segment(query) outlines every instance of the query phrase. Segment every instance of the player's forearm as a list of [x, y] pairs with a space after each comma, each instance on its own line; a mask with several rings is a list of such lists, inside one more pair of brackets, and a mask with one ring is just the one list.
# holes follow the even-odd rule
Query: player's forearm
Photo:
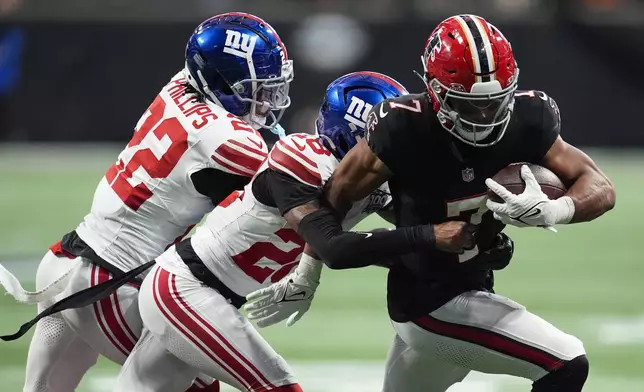
[[334, 209], [344, 216], [354, 202], [364, 199], [381, 185], [392, 177], [392, 173], [386, 166], [373, 152], [365, 140], [361, 139], [348, 153], [342, 160], [325, 186], [324, 191], [325, 198]]
[[328, 210], [319, 210], [304, 217], [299, 224], [298, 232], [315, 251], [329, 268], [336, 269], [358, 268], [376, 264], [381, 264], [395, 260], [397, 256], [435, 247], [435, 239], [432, 225], [406, 227], [398, 229], [363, 233], [343, 231], [342, 227]]
[[574, 206], [574, 213], [570, 223], [575, 223], [591, 221], [602, 215], [613, 208], [615, 204], [615, 191], [613, 186], [609, 179], [599, 171], [589, 170], [578, 178], [570, 188], [566, 195], [572, 199]]
[[348, 192], [352, 187], [344, 181], [341, 176], [337, 177], [331, 176], [324, 189], [324, 195], [327, 202], [336, 212], [339, 218], [343, 219], [352, 206], [355, 197]]

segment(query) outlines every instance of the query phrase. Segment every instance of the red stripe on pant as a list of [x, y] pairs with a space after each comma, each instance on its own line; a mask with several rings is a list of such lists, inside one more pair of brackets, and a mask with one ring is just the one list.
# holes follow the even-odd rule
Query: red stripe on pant
[[[230, 347], [230, 343], [205, 320], [199, 316], [181, 296], [176, 287], [175, 276], [159, 267], [155, 273], [153, 293], [156, 304], [169, 322], [186, 338], [194, 344], [208, 357], [224, 370], [225, 370], [243, 386], [250, 391], [261, 392], [275, 388], [262, 374], [255, 370], [255, 376], [239, 359], [247, 363], [250, 362], [235, 350], [228, 350], [223, 345]], [[218, 336], [216, 340], [212, 335]], [[172, 280], [172, 287], [169, 285]]]
[[[133, 338], [132, 339], [117, 320], [122, 320], [124, 326], [127, 325], [118, 305], [117, 293], [116, 293], [93, 304], [94, 313], [100, 327], [106, 337], [120, 352], [126, 356], [132, 351], [136, 343], [135, 336], [127, 327]], [[93, 286], [110, 279], [109, 273], [99, 266], [92, 265], [91, 272], [91, 285]], [[113, 306], [112, 300], [117, 304], [117, 306]]]
[[429, 332], [463, 341], [469, 342], [515, 358], [529, 362], [542, 368], [549, 372], [556, 370], [563, 365], [565, 361], [547, 352], [512, 339], [508, 337], [485, 329], [464, 325], [446, 322], [430, 316], [423, 316], [412, 321], [417, 325]]
[[203, 324], [227, 346], [229, 352], [236, 356], [244, 362], [246, 366], [259, 376], [260, 380], [265, 384], [273, 388], [274, 386], [259, 370], [256, 366], [233, 346], [216, 328], [212, 326], [195, 311], [180, 295], [176, 285], [176, 276], [172, 276], [172, 280], [173, 292], [177, 300], [184, 306], [186, 310], [194, 316], [199, 322]]

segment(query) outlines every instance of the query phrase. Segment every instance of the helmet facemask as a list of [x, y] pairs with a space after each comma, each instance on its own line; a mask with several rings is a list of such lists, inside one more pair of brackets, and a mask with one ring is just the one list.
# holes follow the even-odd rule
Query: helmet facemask
[[[507, 129], [514, 107], [514, 94], [518, 86], [519, 69], [517, 67], [514, 79], [508, 87], [503, 88], [497, 80], [475, 83], [472, 87], [470, 92], [465, 92], [462, 85], [455, 85], [447, 86], [436, 78], [429, 79], [426, 64], [426, 57], [421, 56], [425, 73], [421, 77], [426, 84], [429, 92], [435, 102], [434, 107], [437, 112], [437, 117], [444, 128], [463, 143], [477, 147], [489, 147], [499, 142]], [[495, 131], [497, 136], [491, 138]]]
[[[291, 104], [289, 93], [290, 84], [294, 78], [293, 65], [292, 60], [287, 60], [282, 66], [280, 76], [273, 76], [263, 79], [246, 79], [238, 81], [231, 86], [231, 89], [236, 98], [242, 102], [250, 104], [249, 112], [244, 118], [249, 124], [257, 129], [262, 128], [272, 130], [277, 126], [285, 111]], [[241, 96], [250, 90], [250, 92], [247, 97]], [[270, 123], [266, 120], [270, 118]]]
[[[280, 76], [272, 76], [264, 79], [256, 78], [243, 79], [229, 86], [236, 100], [249, 104], [248, 113], [241, 117], [255, 129], [267, 129], [274, 132], [284, 112], [291, 104], [289, 93], [290, 83], [294, 80], [293, 60], [286, 60], [282, 66]], [[201, 71], [197, 69], [197, 76], [201, 82], [201, 86], [193, 79], [186, 64], [185, 73], [191, 85], [205, 94], [213, 102], [223, 107], [220, 101], [207, 82]], [[271, 122], [267, 124], [267, 117], [271, 118]]]

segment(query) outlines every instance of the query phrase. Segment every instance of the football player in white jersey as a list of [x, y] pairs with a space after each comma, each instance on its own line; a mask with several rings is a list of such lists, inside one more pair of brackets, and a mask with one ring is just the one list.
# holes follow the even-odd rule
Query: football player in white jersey
[[[315, 135], [293, 134], [277, 142], [253, 180], [241, 191], [234, 192], [214, 209], [193, 236], [170, 248], [156, 259], [157, 264], [144, 279], [139, 297], [139, 308], [144, 326], [142, 336], [120, 372], [115, 390], [119, 392], [139, 391], [176, 392], [186, 388], [199, 373], [204, 373], [243, 391], [301, 392], [301, 388], [283, 358], [274, 351], [238, 309], [245, 301], [244, 295], [286, 277], [300, 262], [315, 267], [320, 263], [302, 256], [306, 243], [311, 244], [311, 251], [318, 254], [331, 269], [356, 268], [392, 259], [400, 254], [434, 248], [457, 252], [474, 245], [473, 235], [464, 235], [446, 242], [437, 242], [428, 225], [365, 233], [345, 231], [347, 227], [375, 210], [385, 207], [389, 200], [388, 187], [384, 183], [378, 191], [353, 205], [347, 215], [344, 228], [335, 214], [323, 204], [322, 191], [350, 144], [336, 145]], [[385, 76], [371, 73], [355, 73], [345, 77], [341, 84], [352, 85], [351, 89], [329, 89], [319, 121], [324, 126], [343, 126], [349, 128], [353, 145], [364, 132], [367, 105], [374, 105], [386, 98], [406, 94], [402, 85]], [[343, 114], [344, 124], [325, 123], [324, 112], [339, 100], [328, 96], [339, 91], [348, 109]], [[294, 299], [307, 293], [289, 293]]]
[[[288, 89], [293, 77], [293, 65], [279, 36], [266, 22], [252, 15], [240, 13], [228, 13], [213, 17], [198, 26], [187, 44], [185, 68], [172, 78], [142, 117], [131, 140], [98, 184], [90, 212], [76, 229], [52, 246], [41, 262], [37, 274], [37, 293], [25, 292], [16, 279], [5, 270], [0, 275], [0, 280], [10, 293], [23, 302], [38, 302], [39, 312], [61, 299], [149, 262], [173, 244], [179, 242], [203, 216], [235, 189], [243, 188], [267, 158], [268, 148], [258, 130], [276, 128], [283, 112], [290, 104]], [[38, 323], [31, 343], [27, 364], [25, 392], [70, 392], [75, 390], [82, 377], [101, 354], [122, 365], [140, 336], [142, 326], [138, 309], [139, 285], [134, 280], [106, 298], [85, 307], [67, 310], [44, 318]], [[206, 387], [213, 379], [197, 380], [194, 387]], [[216, 382], [209, 390], [219, 389]]]

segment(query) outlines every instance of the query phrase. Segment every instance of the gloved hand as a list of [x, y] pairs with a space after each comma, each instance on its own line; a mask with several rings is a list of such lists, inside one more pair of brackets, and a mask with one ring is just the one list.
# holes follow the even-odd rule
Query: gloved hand
[[526, 184], [524, 192], [519, 195], [515, 195], [490, 178], [486, 179], [486, 185], [506, 202], [500, 203], [488, 200], [486, 204], [487, 208], [494, 212], [494, 218], [504, 223], [520, 227], [542, 227], [553, 231], [556, 224], [570, 222], [575, 212], [574, 203], [570, 197], [564, 196], [552, 201], [543, 192], [532, 172], [527, 165], [522, 165], [521, 170], [521, 176]]
[[491, 248], [478, 254], [478, 255], [468, 262], [464, 263], [468, 268], [473, 268], [477, 270], [501, 270], [508, 266], [513, 256], [514, 247], [514, 243], [512, 239], [504, 233], [499, 233], [495, 238], [494, 242]]
[[300, 319], [310, 308], [319, 281], [323, 262], [303, 253], [297, 269], [279, 281], [268, 287], [252, 292], [246, 296], [248, 303], [244, 306], [244, 310], [248, 311], [248, 320], [255, 320], [260, 329], [280, 322], [288, 318], [286, 325], [291, 326]]

